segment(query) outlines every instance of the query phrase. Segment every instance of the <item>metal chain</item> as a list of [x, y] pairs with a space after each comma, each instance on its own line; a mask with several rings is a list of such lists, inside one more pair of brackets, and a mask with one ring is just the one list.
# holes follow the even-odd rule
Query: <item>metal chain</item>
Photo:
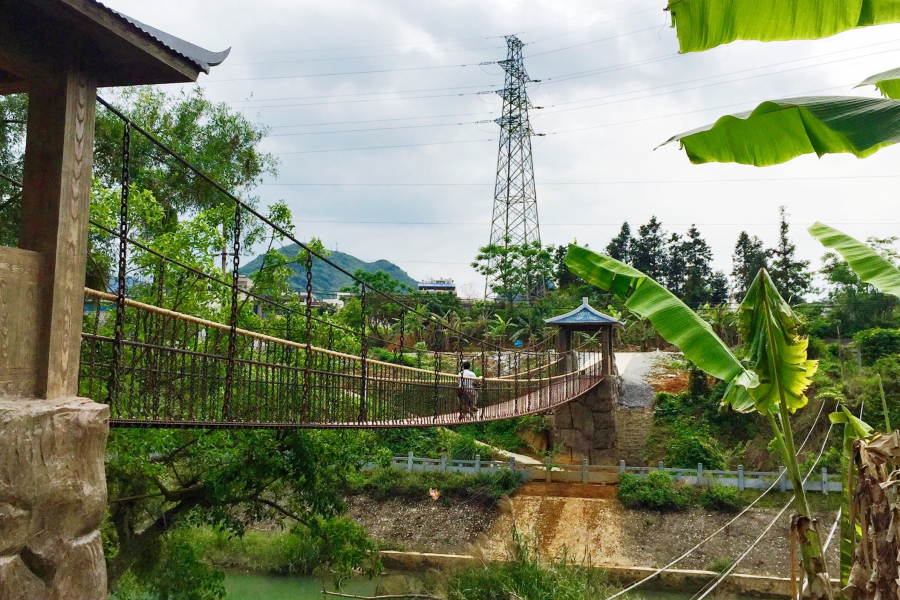
[[398, 364], [403, 364], [404, 347], [405, 343], [404, 334], [405, 322], [405, 312], [407, 311], [401, 309], [399, 321], [399, 337], [398, 360]]
[[305, 306], [306, 310], [305, 339], [306, 346], [305, 351], [304, 377], [303, 392], [303, 408], [301, 414], [301, 420], [305, 422], [309, 417], [311, 389], [310, 361], [312, 356], [311, 349], [311, 336], [312, 332], [311, 328], [312, 318], [312, 254], [307, 251], [306, 266], [306, 279], [307, 277]]
[[241, 206], [236, 205], [235, 210], [233, 237], [233, 259], [231, 310], [227, 360], [223, 408], [223, 419], [230, 420], [230, 404], [233, 396], [234, 373], [236, 349], [239, 291], [238, 284], [240, 260]]
[[367, 327], [367, 305], [366, 284], [361, 284], [361, 342], [360, 361], [362, 392], [360, 396], [360, 407], [358, 421], [363, 422], [367, 420], [367, 406], [366, 406], [368, 386], [368, 365], [367, 361], [368, 347], [368, 340], [366, 331]]
[[121, 351], [122, 342], [124, 337], [125, 314], [126, 276], [129, 194], [130, 188], [130, 140], [131, 124], [125, 121], [123, 131], [121, 182], [120, 216], [119, 231], [119, 246], [116, 314], [114, 334], [111, 379], [107, 392], [108, 402], [111, 406], [118, 400], [120, 391]]

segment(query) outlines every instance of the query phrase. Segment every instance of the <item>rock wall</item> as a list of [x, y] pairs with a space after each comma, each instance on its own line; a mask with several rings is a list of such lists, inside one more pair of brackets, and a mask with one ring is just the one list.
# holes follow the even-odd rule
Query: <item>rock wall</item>
[[599, 385], [577, 399], [555, 408], [551, 419], [550, 434], [551, 447], [560, 449], [554, 460], [562, 464], [579, 464], [585, 458], [593, 465], [614, 464], [618, 461], [616, 446], [617, 435], [616, 420], [616, 408], [618, 397], [618, 377], [612, 376], [607, 378]]
[[106, 488], [104, 462], [109, 418], [108, 407], [80, 398], [40, 400], [0, 397], [0, 600], [101, 600], [106, 597], [106, 571], [99, 527], [106, 507]]

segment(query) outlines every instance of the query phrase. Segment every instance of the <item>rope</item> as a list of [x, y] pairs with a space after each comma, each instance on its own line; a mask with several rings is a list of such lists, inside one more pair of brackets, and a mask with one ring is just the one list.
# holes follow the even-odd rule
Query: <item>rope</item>
[[[792, 504], [796, 495], [794, 493], [791, 498], [767, 526], [764, 530], [739, 558], [725, 571], [717, 578], [713, 581], [711, 586], [701, 595], [691, 600], [702, 600], [712, 592], [741, 562], [759, 543]], [[833, 422], [829, 427], [824, 441], [816, 459], [805, 476], [802, 482], [805, 485], [825, 451], [831, 433], [834, 427]]]
[[[605, 600], [613, 600], [623, 595], [649, 581], [676, 564], [691, 554], [742, 517], [768, 493], [776, 486], [784, 475], [784, 470], [782, 470], [781, 475], [762, 493], [732, 519], [688, 550], [681, 555], [664, 566], [656, 570], [646, 577], [618, 592], [606, 598]], [[824, 400], [815, 420], [802, 444], [798, 450], [797, 455], [801, 452], [809, 439], [822, 414], [825, 404]]]

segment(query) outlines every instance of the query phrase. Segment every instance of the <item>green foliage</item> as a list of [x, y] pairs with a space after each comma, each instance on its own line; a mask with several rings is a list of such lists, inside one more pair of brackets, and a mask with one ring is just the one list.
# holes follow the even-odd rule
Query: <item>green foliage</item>
[[746, 231], [741, 231], [736, 243], [732, 259], [733, 263], [732, 276], [735, 282], [734, 296], [741, 300], [746, 294], [760, 269], [767, 267], [772, 251], [765, 249], [762, 240], [757, 236], [749, 236]]
[[557, 559], [545, 562], [541, 560], [537, 543], [526, 540], [518, 530], [513, 530], [513, 549], [507, 561], [494, 561], [456, 569], [447, 580], [447, 600], [507, 600], [514, 598], [533, 600], [591, 600], [608, 596], [615, 591], [605, 571], [586, 565], [573, 564], [569, 561], [565, 552]]
[[741, 509], [745, 504], [739, 489], [736, 487], [729, 487], [721, 485], [713, 485], [704, 489], [697, 498], [697, 502], [702, 506], [708, 510], [713, 510], [722, 512], [733, 513]]
[[678, 142], [686, 151], [692, 163], [727, 162], [764, 166], [783, 163], [803, 154], [851, 153], [860, 158], [867, 157], [881, 148], [900, 140], [900, 101], [868, 98], [844, 97], [805, 97], [763, 102], [753, 110], [721, 118], [713, 124], [672, 137], [666, 143]]
[[191, 536], [185, 532], [177, 532], [167, 536], [147, 555], [141, 557], [128, 577], [123, 579], [115, 594], [116, 600], [220, 600], [225, 598], [224, 573], [212, 567], [202, 559], [202, 546]]
[[698, 425], [683, 421], [679, 421], [669, 426], [670, 435], [665, 445], [665, 464], [674, 468], [694, 468], [701, 463], [708, 469], [722, 469], [726, 467], [721, 449], [716, 441], [711, 435], [709, 427], [705, 425]]
[[[25, 124], [27, 117], [28, 100], [26, 94], [0, 96], [0, 172], [17, 181], [21, 181], [24, 154]], [[19, 187], [3, 179], [0, 179], [0, 245], [17, 247], [21, 204], [21, 195]]]
[[896, 357], [900, 352], [900, 329], [887, 329], [875, 328], [857, 332], [853, 337], [853, 343], [860, 351], [864, 365], [871, 366], [878, 360], [885, 357]]
[[730, 569], [734, 562], [733, 558], [727, 557], [717, 557], [708, 564], [706, 568], [707, 570], [719, 573], [723, 573]]
[[410, 500], [428, 500], [430, 489], [437, 489], [441, 494], [441, 498], [478, 502], [485, 505], [491, 505], [504, 496], [513, 494], [522, 482], [521, 476], [505, 468], [493, 474], [472, 475], [457, 473], [435, 471], [415, 472], [389, 467], [384, 467], [360, 472], [349, 479], [344, 489], [348, 494], [355, 495], [363, 494], [377, 500], [393, 498], [402, 498]]
[[734, 0], [726, 6], [714, 0], [668, 0], [673, 25], [676, 30], [681, 53], [703, 51], [738, 40], [772, 41], [818, 39], [834, 35], [855, 28], [900, 21], [900, 8], [889, 0], [866, 0], [831, 2], [822, 3], [816, 0], [796, 0], [789, 2], [774, 0]]
[[471, 267], [493, 282], [492, 292], [509, 303], [521, 299], [531, 297], [544, 288], [546, 283], [552, 281], [554, 273], [553, 246], [542, 247], [538, 241], [521, 244], [513, 244], [508, 237], [499, 243], [481, 247]]
[[618, 493], [618, 497], [622, 504], [630, 508], [666, 511], [677, 511], [687, 509], [691, 501], [688, 493], [676, 485], [672, 477], [663, 471], [650, 471], [645, 479], [635, 474], [625, 473], [621, 477]]

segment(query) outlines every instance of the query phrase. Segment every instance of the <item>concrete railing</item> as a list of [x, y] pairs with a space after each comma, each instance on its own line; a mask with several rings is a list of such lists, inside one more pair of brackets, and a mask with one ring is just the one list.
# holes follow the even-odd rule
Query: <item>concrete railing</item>
[[[765, 489], [777, 481], [780, 492], [794, 489], [783, 469], [779, 472], [744, 471], [742, 464], [737, 470], [706, 470], [702, 464], [693, 469], [668, 468], [661, 462], [655, 467], [630, 467], [621, 461], [619, 465], [591, 465], [585, 460], [579, 465], [560, 465], [547, 461], [542, 465], [518, 463], [514, 457], [506, 461], [494, 461], [482, 460], [478, 454], [474, 460], [450, 460], [445, 456], [436, 459], [415, 457], [411, 452], [408, 456], [392, 458], [392, 466], [411, 471], [440, 471], [470, 474], [495, 473], [505, 469], [512, 469], [528, 480], [580, 483], [617, 483], [623, 473], [633, 473], [645, 478], [650, 471], [663, 471], [673, 476], [676, 481], [691, 485], [720, 485], [745, 489]], [[810, 477], [804, 486], [805, 491], [825, 493], [842, 491], [840, 474], [829, 474], [825, 467], [820, 472]]]

